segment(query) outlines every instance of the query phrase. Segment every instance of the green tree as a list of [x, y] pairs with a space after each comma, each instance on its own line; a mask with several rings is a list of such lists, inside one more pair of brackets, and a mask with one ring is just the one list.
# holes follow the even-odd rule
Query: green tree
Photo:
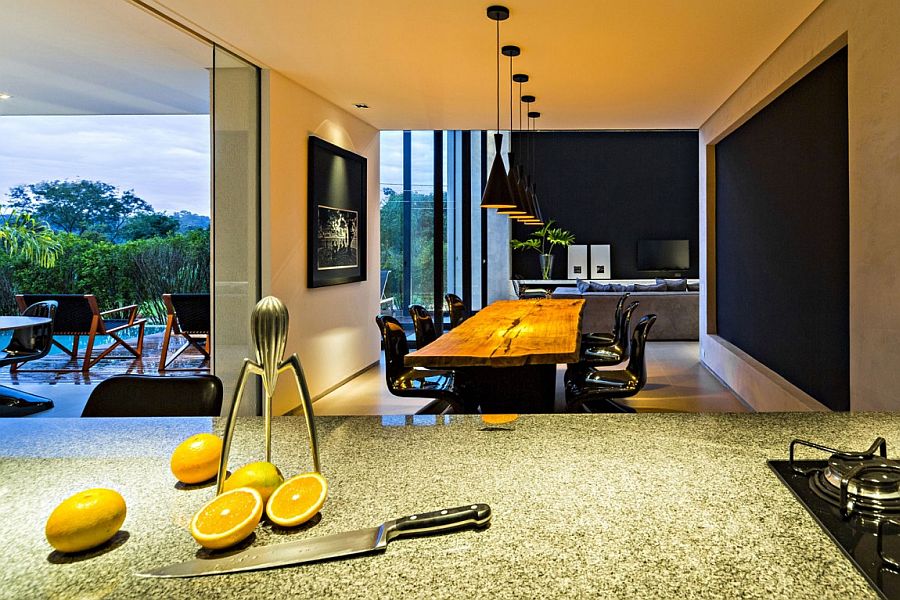
[[133, 190], [121, 191], [106, 182], [83, 180], [55, 180], [17, 186], [10, 189], [8, 205], [17, 210], [28, 213], [40, 220], [45, 221], [55, 230], [80, 235], [90, 231], [98, 233], [115, 242], [119, 241], [121, 229], [130, 218], [140, 214], [153, 213], [152, 206], [134, 194]]
[[133, 240], [146, 239], [158, 237], [167, 237], [178, 231], [180, 224], [179, 219], [164, 213], [155, 212], [153, 213], [141, 213], [130, 218], [121, 230], [121, 238], [124, 240]]
[[45, 225], [30, 215], [21, 213], [13, 213], [3, 217], [0, 223], [0, 245], [6, 253], [12, 257], [22, 257], [28, 262], [43, 267], [52, 267], [55, 263], [61, 248], [52, 231]]

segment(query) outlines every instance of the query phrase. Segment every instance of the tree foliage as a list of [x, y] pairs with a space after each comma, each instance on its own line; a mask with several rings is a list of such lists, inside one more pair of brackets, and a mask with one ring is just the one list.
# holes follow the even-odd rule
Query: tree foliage
[[59, 244], [52, 232], [48, 227], [27, 213], [12, 213], [0, 219], [0, 243], [5, 253], [13, 257], [20, 257], [26, 261], [44, 267], [52, 267], [55, 263], [61, 249]]
[[32, 215], [38, 219], [47, 222], [54, 230], [80, 235], [90, 232], [98, 234], [113, 242], [119, 241], [122, 228], [129, 219], [138, 215], [152, 213], [153, 209], [151, 205], [134, 194], [133, 190], [122, 191], [106, 182], [85, 180], [52, 180], [10, 188], [8, 205], [15, 209]]

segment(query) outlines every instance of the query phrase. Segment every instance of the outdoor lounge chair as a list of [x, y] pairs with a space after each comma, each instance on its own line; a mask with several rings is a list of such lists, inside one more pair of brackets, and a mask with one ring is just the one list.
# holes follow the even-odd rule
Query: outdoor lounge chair
[[[182, 371], [208, 370], [208, 367], [172, 369], [168, 368], [184, 351], [191, 347], [197, 349], [205, 358], [209, 360], [210, 342], [210, 294], [163, 294], [163, 300], [167, 310], [167, 322], [160, 356], [159, 371], [171, 370]], [[170, 340], [173, 334], [185, 338], [185, 343], [167, 360]]]
[[[141, 358], [146, 319], [138, 318], [138, 305], [131, 305], [100, 312], [95, 296], [88, 294], [20, 294], [15, 297], [21, 312], [29, 306], [38, 302], [55, 301], [58, 307], [54, 323], [54, 335], [73, 335], [72, 349], [64, 347], [55, 337], [53, 343], [74, 360], [82, 359], [81, 369], [27, 369], [31, 371], [74, 372], [80, 371], [86, 372], [100, 360], [106, 359], [131, 358], [109, 356], [112, 351], [120, 346], [137, 358]], [[104, 349], [95, 357], [93, 355], [95, 340], [98, 335], [110, 336], [115, 341]], [[133, 345], [120, 338], [120, 332], [131, 327], [138, 327], [137, 342]], [[77, 356], [81, 336], [87, 336], [87, 346], [83, 357]], [[110, 319], [106, 317], [120, 313], [125, 317], [118, 319]], [[11, 366], [11, 370], [23, 370]]]

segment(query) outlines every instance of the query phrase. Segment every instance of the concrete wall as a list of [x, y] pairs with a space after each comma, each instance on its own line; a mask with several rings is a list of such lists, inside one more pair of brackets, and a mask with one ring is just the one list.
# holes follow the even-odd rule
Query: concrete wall
[[[285, 302], [290, 312], [290, 334], [286, 352], [299, 354], [313, 397], [318, 396], [375, 362], [379, 360], [379, 335], [373, 319], [379, 305], [379, 134], [377, 130], [345, 111], [276, 72], [266, 71], [263, 75], [263, 204], [262, 219], [263, 295], [275, 295]], [[367, 231], [367, 281], [313, 289], [307, 288], [307, 143], [311, 134], [367, 158], [368, 208]], [[282, 414], [298, 405], [298, 397], [291, 381], [279, 380], [273, 414]]]
[[714, 144], [759, 111], [767, 103], [846, 44], [848, 48], [848, 76], [850, 208], [850, 329], [851, 410], [900, 410], [900, 343], [900, 295], [896, 292], [900, 283], [900, 112], [900, 3], [895, 0], [825, 0], [700, 128], [700, 166], [701, 277], [707, 282], [701, 293], [701, 360], [750, 404], [762, 410], [812, 410], [824, 408], [763, 365], [757, 363], [715, 335], [715, 181]]

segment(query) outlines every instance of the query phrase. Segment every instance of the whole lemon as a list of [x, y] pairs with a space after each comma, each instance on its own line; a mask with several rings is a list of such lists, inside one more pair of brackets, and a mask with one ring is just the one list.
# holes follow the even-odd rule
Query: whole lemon
[[170, 463], [171, 471], [179, 481], [189, 484], [204, 482], [216, 476], [222, 452], [223, 442], [218, 436], [208, 433], [202, 433], [191, 436], [178, 445], [172, 454]]
[[243, 487], [249, 487], [259, 491], [264, 504], [271, 495], [284, 481], [283, 475], [276, 466], [268, 462], [261, 461], [247, 464], [234, 472], [226, 480], [224, 486], [224, 492]]
[[122, 496], [114, 490], [99, 488], [93, 488], [78, 493], [65, 500], [54, 509], [47, 521], [45, 528], [45, 534], [48, 541], [55, 549], [64, 552], [80, 552], [97, 546], [109, 540], [119, 531], [126, 517], [126, 504]]

